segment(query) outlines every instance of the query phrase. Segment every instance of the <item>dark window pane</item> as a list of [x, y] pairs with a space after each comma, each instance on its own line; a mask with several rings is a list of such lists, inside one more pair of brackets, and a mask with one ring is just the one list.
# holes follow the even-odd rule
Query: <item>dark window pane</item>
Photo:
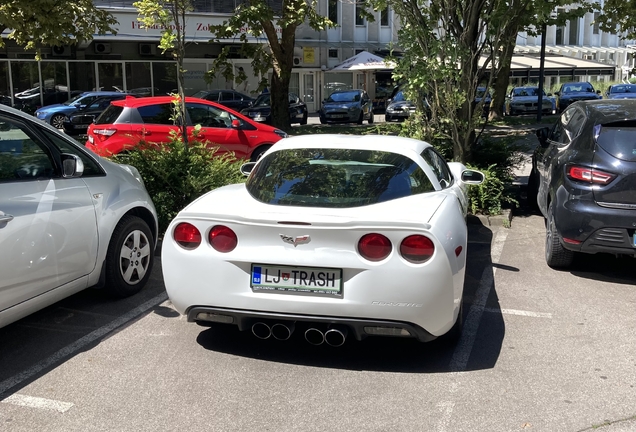
[[597, 142], [600, 147], [618, 159], [631, 162], [636, 161], [636, 121], [628, 121], [630, 122], [613, 123], [601, 126], [596, 126], [595, 135], [598, 134]]
[[333, 22], [337, 24], [339, 22], [338, 11], [338, 0], [329, 0], [328, 7], [328, 18]]
[[116, 122], [123, 110], [123, 107], [119, 106], [111, 105], [100, 115], [99, 115], [95, 121], [95, 124], [112, 124]]
[[388, 26], [389, 24], [389, 11], [388, 6], [387, 8], [382, 10], [380, 14], [380, 22], [381, 26]]
[[173, 108], [171, 104], [159, 104], [157, 105], [153, 105], [138, 107], [137, 110], [145, 123], [152, 124], [157, 124], [170, 125], [175, 124], [171, 118], [173, 115]]
[[57, 136], [46, 129], [42, 129], [42, 131], [53, 143], [61, 153], [72, 154], [80, 157], [84, 165], [84, 172], [81, 177], [88, 177], [105, 175], [104, 173], [97, 163], [87, 155], [72, 144], [65, 140]]
[[55, 172], [51, 156], [47, 148], [40, 141], [24, 124], [5, 117], [0, 117], [0, 182], [34, 180], [52, 178]]

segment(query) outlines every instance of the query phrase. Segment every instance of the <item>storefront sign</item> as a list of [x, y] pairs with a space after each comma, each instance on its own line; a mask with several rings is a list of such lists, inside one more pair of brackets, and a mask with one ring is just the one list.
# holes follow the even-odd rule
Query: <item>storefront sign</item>
[[314, 48], [310, 47], [304, 47], [303, 50], [303, 63], [306, 64], [313, 64], [315, 61], [315, 53]]

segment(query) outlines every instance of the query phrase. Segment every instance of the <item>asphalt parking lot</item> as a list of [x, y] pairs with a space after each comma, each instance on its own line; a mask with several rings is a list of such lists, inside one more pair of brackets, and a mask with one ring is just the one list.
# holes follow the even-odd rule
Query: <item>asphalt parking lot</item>
[[633, 259], [587, 255], [568, 272], [549, 270], [543, 259], [544, 219], [530, 212], [517, 212], [510, 228], [505, 228], [501, 218], [471, 218], [465, 293], [465, 331], [458, 346], [448, 346], [438, 341], [423, 345], [411, 340], [370, 338], [360, 343], [350, 339], [343, 347], [311, 346], [298, 334], [289, 341], [261, 340], [228, 326], [205, 328], [185, 321], [167, 302], [158, 261], [149, 286], [139, 296], [115, 302], [90, 289], [0, 330], [0, 431], [114, 431], [201, 430], [220, 431], [537, 431], [636, 430], [636, 348], [633, 343], [636, 324]]

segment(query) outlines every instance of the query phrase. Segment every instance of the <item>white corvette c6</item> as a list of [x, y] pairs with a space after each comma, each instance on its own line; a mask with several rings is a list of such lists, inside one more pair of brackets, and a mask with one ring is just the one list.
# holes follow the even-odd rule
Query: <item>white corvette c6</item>
[[294, 333], [303, 335], [309, 343], [341, 346], [348, 335], [360, 340], [370, 335], [413, 337], [424, 342], [446, 334], [456, 337], [461, 333], [463, 291], [467, 246], [467, 185], [481, 183], [485, 176], [458, 163], [447, 163], [430, 144], [418, 140], [386, 136], [311, 135], [284, 139], [268, 150], [258, 162], [244, 165], [241, 169], [250, 175], [245, 183], [226, 186], [209, 192], [182, 210], [168, 227], [162, 249], [162, 265], [166, 289], [174, 307], [191, 321], [202, 324], [223, 323], [237, 325], [240, 330], [250, 330], [259, 338], [289, 339]]

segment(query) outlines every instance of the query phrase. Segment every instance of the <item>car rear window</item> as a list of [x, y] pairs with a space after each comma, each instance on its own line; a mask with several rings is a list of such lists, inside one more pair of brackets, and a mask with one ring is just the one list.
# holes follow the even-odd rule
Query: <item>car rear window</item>
[[636, 120], [625, 122], [617, 122], [604, 125], [596, 125], [594, 135], [599, 146], [613, 156], [621, 160], [628, 161], [636, 161]]
[[95, 120], [95, 124], [111, 124], [115, 123], [123, 111], [123, 107], [119, 106], [111, 105]]
[[260, 202], [276, 205], [305, 206], [336, 208], [345, 208], [363, 206], [432, 191], [434, 188], [423, 170], [412, 160], [405, 156], [389, 152], [364, 150], [338, 149], [287, 149], [272, 153], [260, 161], [248, 179], [246, 185], [248, 192]]

